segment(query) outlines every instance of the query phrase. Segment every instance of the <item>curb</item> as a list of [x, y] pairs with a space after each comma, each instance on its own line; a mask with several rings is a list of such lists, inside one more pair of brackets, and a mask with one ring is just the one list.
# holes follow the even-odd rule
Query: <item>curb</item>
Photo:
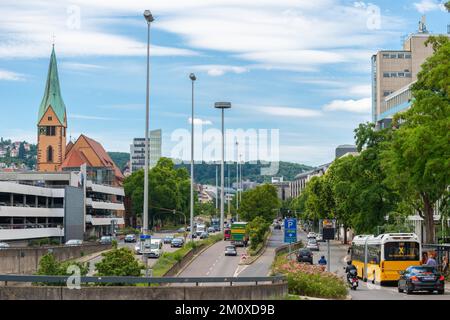
[[82, 257], [75, 259], [73, 259], [77, 262], [81, 263], [85, 263], [96, 258], [104, 253], [111, 251], [113, 249], [109, 249], [100, 252], [94, 253], [90, 255]]
[[256, 256], [252, 256], [244, 261], [239, 261], [238, 265], [250, 265], [260, 258], [265, 252], [267, 248], [268, 241], [272, 234], [272, 230], [271, 230], [266, 240], [264, 245]]

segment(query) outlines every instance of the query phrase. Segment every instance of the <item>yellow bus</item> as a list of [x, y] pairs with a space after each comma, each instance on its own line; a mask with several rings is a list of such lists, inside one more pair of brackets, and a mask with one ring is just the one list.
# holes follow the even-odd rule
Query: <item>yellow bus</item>
[[351, 249], [351, 257], [353, 265], [355, 265], [358, 271], [358, 276], [365, 281], [371, 281], [374, 283], [382, 284], [387, 282], [398, 281], [400, 276], [399, 271], [402, 271], [411, 266], [421, 265], [421, 244], [416, 234], [412, 233], [391, 233], [387, 234], [381, 234], [377, 236], [369, 235], [359, 235], [353, 238]]

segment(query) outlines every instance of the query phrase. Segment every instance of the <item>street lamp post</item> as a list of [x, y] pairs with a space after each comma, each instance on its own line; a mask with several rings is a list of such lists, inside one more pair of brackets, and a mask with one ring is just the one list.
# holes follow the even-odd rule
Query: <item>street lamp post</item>
[[235, 193], [236, 199], [236, 220], [239, 221], [239, 216], [238, 212], [239, 206], [239, 162], [238, 149], [239, 149], [238, 145], [239, 145], [238, 141], [236, 141], [236, 195]]
[[145, 156], [144, 179], [144, 193], [143, 216], [143, 222], [142, 233], [147, 235], [148, 231], [148, 208], [149, 204], [148, 197], [148, 183], [149, 161], [149, 104], [150, 82], [150, 29], [151, 23], [155, 20], [150, 10], [145, 10], [144, 15], [146, 21], [148, 26], [147, 43], [147, 73], [146, 96], [146, 115], [145, 138]]
[[[190, 77], [192, 85], [192, 99], [191, 132], [191, 173], [190, 196], [190, 227], [191, 233], [193, 233], [194, 223], [193, 221], [194, 217], [194, 82], [196, 81], [196, 77], [194, 73], [191, 73], [189, 77]], [[191, 241], [194, 241], [193, 237], [191, 237]]]
[[225, 149], [224, 142], [224, 109], [228, 109], [231, 108], [231, 103], [227, 102], [216, 102], [215, 104], [215, 108], [220, 109], [221, 109], [221, 115], [222, 121], [221, 130], [222, 134], [221, 167], [221, 193], [220, 214], [220, 222], [221, 224], [220, 229], [223, 234], [224, 228], [224, 154], [225, 152], [224, 147]]

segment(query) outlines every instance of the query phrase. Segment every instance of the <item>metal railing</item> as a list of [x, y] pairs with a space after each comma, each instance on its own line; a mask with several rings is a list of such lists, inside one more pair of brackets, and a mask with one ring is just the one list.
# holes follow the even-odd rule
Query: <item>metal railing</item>
[[[197, 287], [201, 283], [230, 283], [230, 287], [235, 283], [255, 283], [255, 286], [262, 282], [269, 282], [274, 283], [281, 282], [285, 282], [285, 276], [281, 275], [276, 276], [256, 277], [140, 277], [118, 276], [107, 276], [103, 277], [87, 276], [80, 277], [80, 283], [109, 283], [132, 284], [171, 284], [175, 283], [180, 284], [195, 283]], [[20, 282], [43, 283], [66, 283], [69, 278], [74, 276], [58, 276], [36, 275], [0, 275], [0, 282], [4, 282], [6, 286], [8, 282]]]

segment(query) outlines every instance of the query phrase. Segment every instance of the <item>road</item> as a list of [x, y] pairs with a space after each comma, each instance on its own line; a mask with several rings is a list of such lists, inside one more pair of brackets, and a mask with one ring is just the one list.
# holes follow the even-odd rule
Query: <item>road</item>
[[[104, 258], [100, 255], [98, 256], [97, 256], [92, 259], [88, 260], [89, 264], [89, 269], [88, 276], [90, 276], [94, 275], [95, 271], [95, 264], [101, 261]], [[127, 247], [133, 251], [134, 253], [134, 248], [136, 244], [137, 243], [125, 243], [122, 239], [118, 244], [119, 248], [123, 247]], [[164, 244], [163, 247], [163, 251], [166, 252], [171, 252], [175, 251], [180, 248], [173, 248], [168, 244]], [[168, 235], [172, 235], [174, 234], [166, 233], [156, 233], [151, 237], [163, 239], [163, 238]], [[158, 260], [159, 259], [153, 258], [149, 258], [148, 261], [148, 267], [151, 268]], [[142, 261], [142, 255], [135, 255], [136, 260]]]
[[[369, 282], [366, 283], [360, 280], [358, 289], [356, 291], [350, 290], [349, 293], [353, 300], [450, 300], [450, 287], [447, 286], [445, 294], [441, 295], [425, 293], [415, 293], [411, 295], [408, 295], [404, 293], [398, 293], [397, 287], [391, 287], [376, 285]], [[339, 243], [337, 240], [330, 243], [331, 249], [331, 260], [330, 271], [334, 272], [343, 277], [345, 276], [344, 268], [346, 264], [343, 259], [345, 257], [348, 247]], [[327, 258], [327, 246], [325, 242], [320, 242], [320, 252], [314, 252], [313, 260], [315, 264], [323, 254]], [[306, 241], [306, 233], [300, 231], [300, 239]]]
[[231, 243], [228, 241], [221, 241], [211, 246], [202, 253], [185, 268], [178, 276], [182, 277], [238, 277], [267, 276], [270, 272], [271, 266], [274, 260], [276, 248], [284, 244], [283, 234], [283, 230], [273, 230], [268, 242], [265, 252], [253, 263], [249, 265], [239, 265], [240, 258], [245, 251], [245, 248], [237, 247], [238, 254], [236, 257], [224, 255], [224, 248]]

